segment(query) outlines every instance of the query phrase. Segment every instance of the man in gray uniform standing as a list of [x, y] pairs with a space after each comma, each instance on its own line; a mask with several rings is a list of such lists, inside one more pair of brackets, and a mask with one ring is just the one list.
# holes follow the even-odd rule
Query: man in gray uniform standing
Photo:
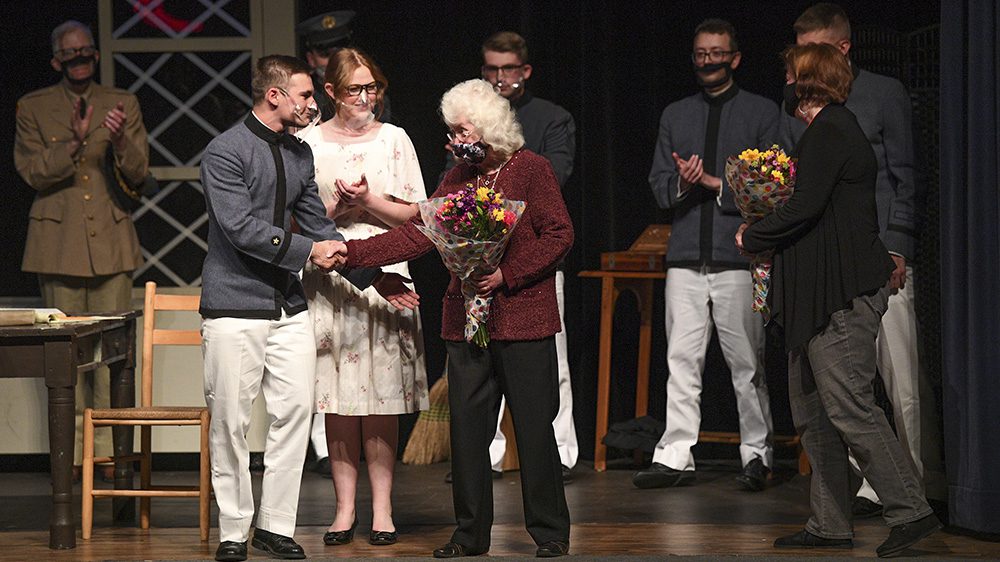
[[[896, 266], [890, 279], [891, 296], [877, 339], [877, 366], [893, 409], [893, 418], [899, 439], [912, 460], [919, 476], [925, 474], [921, 453], [921, 408], [929, 405], [922, 404], [919, 389], [919, 363], [913, 270], [916, 245], [916, 193], [911, 102], [903, 84], [896, 79], [867, 71], [853, 64], [854, 79], [846, 105], [856, 116], [875, 153], [878, 164], [876, 195], [881, 240], [888, 250]], [[820, 2], [803, 12], [794, 24], [797, 44], [823, 43], [834, 45], [847, 57], [851, 47], [851, 32], [848, 17], [839, 5]], [[881, 515], [882, 506], [876, 493], [865, 479], [852, 505], [855, 518]], [[781, 112], [779, 136], [792, 147], [805, 131], [805, 124]], [[857, 468], [853, 455], [850, 462]]]
[[[200, 171], [209, 217], [208, 252], [204, 263], [201, 307], [206, 402], [211, 413], [210, 442], [213, 486], [219, 508], [220, 543], [215, 560], [234, 561], [247, 559], [247, 541], [254, 513], [246, 435], [253, 401], [263, 391], [270, 422], [266, 444], [262, 492], [252, 545], [280, 559], [304, 559], [304, 550], [293, 540], [300, 483], [311, 417], [316, 346], [303, 289], [296, 273], [310, 261], [325, 271], [342, 264], [347, 251], [317, 192], [311, 148], [285, 131], [308, 124], [308, 107], [314, 105], [308, 65], [296, 58], [273, 54], [257, 60], [252, 81], [254, 107], [245, 120], [213, 140], [206, 148]], [[403, 287], [400, 276], [371, 270], [342, 272], [359, 289], [372, 284], [397, 307], [415, 307], [416, 295]], [[291, 232], [292, 216], [303, 234]]]
[[741, 60], [733, 25], [723, 20], [708, 19], [696, 27], [692, 57], [695, 74], [702, 91], [668, 106], [663, 112], [649, 182], [660, 207], [673, 210], [672, 233], [666, 260], [668, 269], [665, 288], [668, 379], [667, 384], [666, 429], [656, 447], [652, 466], [633, 475], [633, 484], [640, 488], [668, 487], [692, 483], [695, 479], [695, 463], [691, 448], [697, 443], [701, 419], [700, 402], [704, 361], [714, 323], [731, 376], [739, 414], [742, 472], [736, 479], [745, 490], [758, 491], [765, 487], [772, 460], [772, 427], [764, 368], [764, 320], [752, 310], [752, 282], [748, 260], [730, 244], [742, 220], [723, 177], [726, 157], [750, 148], [767, 148], [775, 141], [778, 106], [771, 101], [740, 89], [731, 76]]

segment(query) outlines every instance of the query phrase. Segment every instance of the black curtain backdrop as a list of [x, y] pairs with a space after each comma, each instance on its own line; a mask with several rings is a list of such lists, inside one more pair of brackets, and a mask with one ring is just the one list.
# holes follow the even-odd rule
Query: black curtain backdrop
[[[578, 279], [577, 271], [599, 268], [600, 252], [626, 249], [647, 225], [670, 220], [656, 205], [647, 182], [660, 114], [667, 104], [697, 92], [689, 56], [694, 27], [706, 17], [722, 17], [735, 24], [743, 59], [735, 76], [742, 88], [779, 101], [784, 74], [778, 54], [794, 37], [790, 25], [813, 0], [766, 2], [713, 1], [555, 2], [542, 0], [459, 2], [358, 1], [298, 0], [300, 20], [333, 9], [355, 9], [354, 42], [372, 54], [389, 78], [394, 121], [408, 132], [418, 152], [428, 192], [432, 191], [444, 162], [445, 129], [436, 113], [440, 96], [451, 85], [479, 74], [481, 42], [498, 30], [516, 30], [526, 37], [535, 71], [528, 85], [533, 92], [566, 108], [577, 120], [577, 150], [575, 171], [563, 192], [576, 230], [576, 245], [566, 261], [566, 318], [581, 459], [593, 458], [600, 289], [597, 281]], [[59, 78], [49, 69], [49, 34], [55, 25], [72, 16], [97, 28], [96, 2], [10, 2], [1, 24], [10, 41], [4, 62], [8, 100], [0, 108], [2, 144], [10, 156], [13, 144], [14, 100], [28, 91], [54, 83]], [[37, 296], [35, 277], [19, 271], [28, 211], [34, 192], [18, 179], [9, 156], [0, 160], [8, 186], [2, 212], [8, 235], [0, 245], [0, 296]], [[630, 296], [622, 298], [616, 314], [610, 420], [629, 420], [634, 414], [637, 310]], [[410, 266], [421, 294], [429, 379], [434, 383], [444, 367], [444, 350], [440, 340], [440, 305], [448, 276], [436, 255], [425, 256]], [[909, 31], [939, 22], [939, 3], [906, 3], [847, 0], [841, 2], [855, 24]], [[737, 431], [736, 408], [728, 371], [716, 341], [712, 340], [706, 364], [702, 406], [704, 430]], [[649, 412], [663, 419], [666, 376], [662, 284], [656, 290]], [[788, 410], [783, 348], [771, 338], [768, 347], [768, 378], [777, 433], [794, 433]], [[738, 458], [736, 447], [724, 446], [711, 452]]]
[[941, 196], [941, 298], [945, 448], [951, 524], [986, 533], [1000, 533], [1000, 436], [995, 403], [1000, 396], [1000, 377], [996, 376], [1000, 358], [1000, 238], [1000, 101], [1000, 71], [998, 67], [1000, 11], [995, 0], [947, 0], [942, 3], [941, 58]]

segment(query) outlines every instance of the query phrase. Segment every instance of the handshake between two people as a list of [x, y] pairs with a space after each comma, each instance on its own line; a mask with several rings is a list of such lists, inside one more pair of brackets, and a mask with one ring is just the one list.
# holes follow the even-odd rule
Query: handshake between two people
[[[393, 272], [381, 272], [372, 283], [377, 292], [397, 310], [414, 310], [419, 304], [419, 295], [406, 285], [412, 280]], [[323, 271], [328, 272], [342, 268], [346, 262], [348, 251], [346, 244], [336, 240], [326, 240], [313, 243], [310, 260], [315, 266]]]

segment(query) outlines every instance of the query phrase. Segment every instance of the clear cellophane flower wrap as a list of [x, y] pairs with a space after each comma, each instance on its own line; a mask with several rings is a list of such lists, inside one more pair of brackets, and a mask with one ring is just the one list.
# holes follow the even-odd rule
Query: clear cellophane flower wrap
[[[735, 203], [743, 218], [750, 224], [768, 215], [781, 206], [789, 199], [794, 189], [796, 163], [775, 145], [764, 151], [749, 149], [738, 155], [727, 158], [725, 173], [726, 180], [734, 192]], [[773, 252], [769, 251], [751, 256], [751, 270], [753, 282], [753, 310], [762, 314], [766, 324], [770, 319], [770, 311], [767, 301], [773, 264]]]
[[[466, 322], [464, 333], [466, 341], [485, 348], [489, 342], [487, 323], [493, 296], [479, 296], [471, 278], [474, 274], [491, 272], [497, 269], [513, 231], [525, 208], [525, 202], [501, 199], [489, 189], [493, 213], [499, 208], [508, 219], [493, 222], [503, 223], [500, 228], [490, 229], [486, 238], [475, 238], [467, 235], [481, 233], [485, 230], [468, 224], [466, 228], [456, 228], [442, 220], [442, 211], [449, 202], [455, 204], [457, 194], [422, 201], [418, 204], [423, 224], [416, 227], [435, 244], [447, 269], [456, 275], [460, 281], [465, 304]], [[488, 220], [474, 208], [475, 218], [481, 222]], [[486, 206], [481, 209], [488, 213]]]

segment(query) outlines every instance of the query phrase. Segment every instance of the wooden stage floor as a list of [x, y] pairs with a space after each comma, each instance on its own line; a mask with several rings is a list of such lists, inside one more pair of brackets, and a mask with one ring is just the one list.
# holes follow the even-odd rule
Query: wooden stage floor
[[[771, 545], [775, 537], [798, 531], [808, 516], [808, 478], [796, 475], [790, 466], [779, 471], [767, 490], [754, 494], [739, 491], [733, 479], [737, 469], [735, 462], [700, 463], [697, 484], [685, 488], [641, 491], [631, 486], [632, 467], [618, 460], [606, 473], [596, 473], [588, 466], [578, 466], [566, 490], [572, 521], [571, 554], [591, 558], [690, 556], [705, 560], [737, 556], [757, 559], [826, 558], [870, 558], [888, 532], [880, 518], [857, 522], [854, 550], [775, 550]], [[94, 537], [89, 541], [79, 540], [75, 550], [53, 551], [48, 549], [49, 484], [47, 474], [37, 473], [0, 473], [0, 561], [51, 560], [211, 560], [219, 538], [214, 526], [208, 544], [198, 541], [196, 501], [170, 499], [153, 502], [152, 530], [111, 526], [110, 505], [105, 499], [96, 504]], [[399, 543], [386, 547], [372, 547], [366, 541], [370, 516], [370, 495], [364, 475], [359, 486], [358, 513], [360, 523], [355, 541], [347, 546], [325, 547], [321, 538], [333, 517], [334, 496], [331, 481], [308, 471], [303, 478], [296, 537], [311, 559], [403, 557], [428, 557], [433, 549], [448, 541], [453, 527], [450, 486], [442, 481], [449, 466], [445, 463], [424, 467], [398, 465], [394, 495], [395, 522], [400, 533]], [[494, 482], [495, 516], [490, 557], [526, 558], [534, 555], [534, 545], [524, 529], [518, 475], [515, 471]], [[1000, 544], [945, 531], [928, 538], [906, 554], [927, 559], [1000, 559]], [[165, 473], [162, 484], [195, 481], [195, 473]], [[268, 558], [251, 548], [250, 560]], [[255, 476], [255, 491], [259, 494], [259, 476]]]

